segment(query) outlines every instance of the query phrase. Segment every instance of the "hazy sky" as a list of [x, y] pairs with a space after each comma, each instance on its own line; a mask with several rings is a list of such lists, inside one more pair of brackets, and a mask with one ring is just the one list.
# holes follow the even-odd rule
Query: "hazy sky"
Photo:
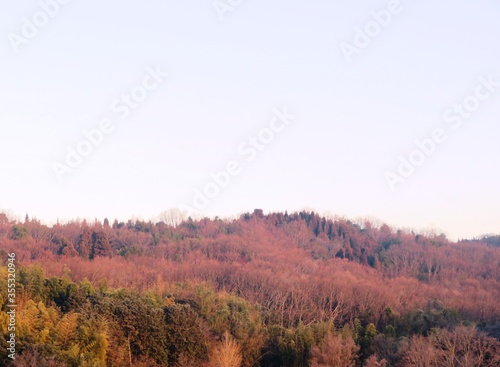
[[[496, 0], [392, 1], [204, 0], [97, 1], [93, 0], [2, 1], [0, 15], [0, 168], [2, 176], [0, 207], [23, 217], [26, 212], [46, 222], [76, 218], [152, 218], [166, 208], [191, 206], [202, 214], [224, 216], [260, 208], [266, 211], [312, 208], [350, 217], [374, 216], [394, 226], [420, 228], [434, 226], [453, 238], [500, 232], [500, 102], [500, 3]], [[105, 132], [85, 134], [101, 127]], [[419, 148], [414, 140], [427, 142]], [[78, 159], [78, 149], [87, 155]]]

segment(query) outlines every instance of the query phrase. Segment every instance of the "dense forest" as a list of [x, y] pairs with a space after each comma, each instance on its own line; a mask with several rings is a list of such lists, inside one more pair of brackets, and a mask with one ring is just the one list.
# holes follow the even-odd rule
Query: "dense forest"
[[[292, 367], [361, 366], [369, 367], [500, 366], [500, 236], [451, 242], [443, 235], [421, 234], [368, 222], [356, 223], [343, 219], [329, 219], [310, 212], [265, 214], [259, 209], [233, 220], [177, 218], [173, 212], [160, 222], [77, 221], [47, 226], [27, 216], [24, 221], [15, 221], [0, 213], [0, 323], [3, 335], [0, 350], [0, 365], [17, 367], [108, 366]], [[16, 266], [16, 359], [8, 357], [8, 289], [9, 256], [14, 252]]]

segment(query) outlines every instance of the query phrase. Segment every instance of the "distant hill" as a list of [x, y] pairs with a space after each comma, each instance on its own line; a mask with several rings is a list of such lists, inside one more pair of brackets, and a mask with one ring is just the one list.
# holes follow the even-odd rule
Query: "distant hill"
[[463, 240], [460, 242], [469, 242], [482, 243], [486, 244], [490, 246], [500, 247], [500, 235], [486, 235], [477, 239], [467, 240]]

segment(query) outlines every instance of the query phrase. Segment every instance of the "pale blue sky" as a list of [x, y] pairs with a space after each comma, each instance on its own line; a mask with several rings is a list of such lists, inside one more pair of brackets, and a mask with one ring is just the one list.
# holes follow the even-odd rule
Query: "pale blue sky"
[[[192, 204], [194, 189], [201, 189], [211, 180], [209, 172], [222, 170], [231, 159], [240, 162], [242, 170], [200, 213], [224, 216], [251, 210], [296, 210], [307, 207], [351, 217], [374, 216], [394, 226], [420, 228], [434, 226], [453, 238], [500, 232], [500, 159], [498, 139], [500, 135], [500, 87], [455, 131], [441, 116], [474, 92], [482, 75], [500, 81], [500, 2], [492, 0], [401, 1], [402, 11], [348, 64], [339, 44], [353, 41], [356, 27], [363, 28], [372, 18], [371, 12], [387, 8], [389, 1], [364, 1], [246, 0], [220, 20], [210, 0], [117, 1], [71, 0], [16, 53], [9, 40], [11, 32], [22, 35], [23, 16], [30, 19], [41, 9], [37, 1], [2, 2], [0, 16], [0, 167], [2, 174], [0, 208], [23, 216], [26, 212], [43, 220], [103, 217], [125, 219], [134, 216], [150, 219], [165, 209]], [[60, 183], [51, 166], [56, 161], [64, 163], [67, 146], [75, 147], [84, 137], [82, 130], [94, 129], [105, 116], [114, 121], [115, 130]], [[443, 128], [449, 138], [393, 192], [383, 176], [388, 170], [397, 173], [399, 155], [406, 157], [416, 148], [414, 140], [428, 138], [434, 129]], [[238, 145], [268, 125], [274, 110], [285, 107], [296, 117], [251, 163], [237, 153]], [[112, 103], [140, 83], [150, 67], [158, 65], [170, 75], [123, 121], [111, 109]]]

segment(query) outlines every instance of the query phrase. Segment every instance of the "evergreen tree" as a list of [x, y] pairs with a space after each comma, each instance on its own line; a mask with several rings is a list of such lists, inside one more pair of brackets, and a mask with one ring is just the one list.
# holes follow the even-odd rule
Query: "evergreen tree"
[[77, 246], [77, 250], [81, 257], [85, 259], [89, 259], [91, 254], [92, 244], [92, 234], [91, 230], [87, 227], [85, 227], [82, 233], [79, 238]]
[[92, 234], [92, 246], [91, 259], [92, 259], [98, 256], [107, 257], [111, 257], [111, 248], [107, 234], [101, 230]]

